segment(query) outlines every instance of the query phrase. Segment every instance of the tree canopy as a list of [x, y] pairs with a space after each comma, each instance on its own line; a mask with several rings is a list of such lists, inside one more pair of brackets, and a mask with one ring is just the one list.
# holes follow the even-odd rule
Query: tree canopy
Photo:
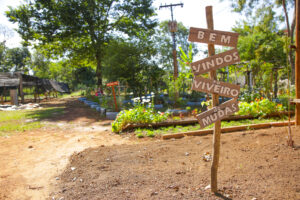
[[32, 45], [39, 46], [47, 50], [50, 54], [64, 56], [75, 59], [87, 59], [96, 64], [96, 73], [98, 80], [98, 85], [102, 87], [102, 63], [104, 52], [107, 47], [110, 40], [113, 35], [118, 34], [130, 36], [140, 37], [141, 31], [153, 29], [156, 25], [156, 21], [151, 18], [155, 15], [151, 0], [77, 0], [61, 1], [53, 0], [49, 1], [39, 0], [31, 0], [27, 3], [16, 8], [11, 8], [6, 14], [10, 21], [19, 24], [18, 32], [24, 40], [26, 45]]

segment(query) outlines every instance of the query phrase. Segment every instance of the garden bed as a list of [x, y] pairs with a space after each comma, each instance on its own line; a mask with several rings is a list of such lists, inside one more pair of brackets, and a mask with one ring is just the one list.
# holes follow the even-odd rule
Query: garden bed
[[[134, 129], [143, 128], [155, 128], [173, 126], [180, 126], [193, 125], [198, 123], [198, 120], [194, 118], [187, 118], [189, 119], [185, 119], [177, 121], [168, 121], [156, 123], [142, 124], [129, 124], [122, 129], [122, 132], [129, 131]], [[248, 119], [256, 119], [259, 117], [255, 117], [250, 115], [242, 115], [244, 116], [237, 115], [233, 115], [225, 118], [221, 121], [241, 120]], [[264, 118], [288, 116], [289, 112], [287, 111], [282, 111], [284, 112], [279, 112], [270, 114], [265, 116]], [[290, 115], [294, 115], [294, 111], [290, 111]]]
[[[285, 122], [275, 122], [256, 124], [252, 124], [239, 126], [227, 127], [221, 129], [221, 133], [233, 132], [238, 131], [252, 130], [268, 128], [275, 127], [279, 127], [283, 126], [294, 125], [295, 123], [295, 121], [291, 121], [290, 123], [287, 121], [283, 121]], [[179, 133], [164, 135], [163, 134], [162, 139], [181, 138], [187, 136], [202, 136], [210, 134], [213, 134], [213, 129], [209, 129], [207, 130], [202, 130], [194, 131]]]

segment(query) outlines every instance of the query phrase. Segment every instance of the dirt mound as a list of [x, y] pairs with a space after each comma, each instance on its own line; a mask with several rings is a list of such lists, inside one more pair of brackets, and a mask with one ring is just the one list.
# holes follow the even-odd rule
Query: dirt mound
[[[198, 137], [189, 137], [178, 140], [161, 141], [155, 140], [149, 143], [143, 144], [113, 146], [107, 147], [90, 148], [82, 152], [74, 154], [70, 159], [70, 163], [60, 177], [57, 188], [52, 193], [50, 198], [81, 199], [197, 199], [300, 199], [300, 148], [290, 149], [286, 144], [287, 128], [283, 127], [253, 131], [239, 132], [222, 135], [221, 144], [221, 154], [219, 172], [219, 186], [221, 195], [217, 197], [211, 194], [209, 189], [205, 189], [210, 182], [210, 162], [203, 161], [203, 155], [212, 150], [212, 136]], [[292, 128], [295, 144], [300, 144], [300, 128]]]

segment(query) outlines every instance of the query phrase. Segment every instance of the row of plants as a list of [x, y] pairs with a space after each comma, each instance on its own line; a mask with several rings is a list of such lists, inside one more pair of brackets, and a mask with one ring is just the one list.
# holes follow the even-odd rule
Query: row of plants
[[[126, 110], [121, 111], [118, 115], [116, 119], [112, 124], [112, 131], [118, 133], [122, 131], [127, 125], [132, 124], [145, 124], [162, 122], [167, 120], [170, 114], [157, 111], [154, 109], [153, 104], [150, 103], [148, 107], [144, 104], [137, 103], [132, 109]], [[261, 118], [272, 113], [284, 111], [282, 104], [278, 104], [265, 98], [261, 97], [260, 99], [256, 99], [250, 103], [246, 102], [239, 102], [239, 110], [235, 115], [248, 115]], [[195, 109], [190, 111], [191, 115], [195, 115], [201, 112], [201, 111]], [[209, 109], [212, 102], [208, 101], [207, 102], [203, 102], [202, 106], [207, 106]], [[171, 116], [173, 120], [181, 120], [181, 118], [177, 117]]]
[[166, 121], [168, 117], [168, 113], [158, 112], [155, 110], [153, 106], [148, 107], [142, 104], [135, 104], [137, 105], [133, 108], [128, 110], [124, 110], [120, 112], [117, 116], [116, 120], [112, 123], [112, 131], [118, 133], [127, 125], [133, 123], [143, 123], [141, 124], [156, 123]]
[[275, 102], [269, 100], [269, 99], [261, 97], [259, 100], [258, 98], [249, 103], [245, 101], [241, 102], [239, 102], [239, 111], [235, 114], [240, 115], [250, 115], [256, 117], [265, 117], [265, 116], [275, 112], [280, 112], [285, 110], [282, 104], [278, 104]]
[[[137, 138], [150, 137], [160, 136], [160, 135], [176, 133], [182, 132], [195, 131], [200, 130], [200, 125], [196, 124], [198, 125], [180, 126], [176, 126], [164, 127], [156, 129], [149, 129], [143, 128], [137, 129], [133, 132]], [[265, 123], [282, 121], [286, 120], [286, 116], [281, 118], [259, 119], [244, 120], [234, 121], [222, 121], [221, 126], [222, 128], [235, 126], [239, 126], [253, 124]], [[213, 124], [211, 124], [211, 125], [204, 128], [205, 129], [209, 129], [213, 128]]]

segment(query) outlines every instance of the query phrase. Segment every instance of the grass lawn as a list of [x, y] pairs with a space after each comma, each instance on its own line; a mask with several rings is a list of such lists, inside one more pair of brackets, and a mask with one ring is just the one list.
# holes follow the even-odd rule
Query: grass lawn
[[[146, 136], [150, 137], [154, 137], [155, 135], [159, 135], [176, 133], [201, 130], [200, 129], [200, 125], [198, 123], [197, 125], [183, 126], [176, 126], [164, 127], [157, 129], [136, 129], [134, 132], [136, 136], [136, 137], [141, 138]], [[272, 118], [268, 119], [252, 119], [233, 121], [222, 121], [221, 126], [222, 128], [227, 127], [237, 126], [255, 124], [284, 121], [287, 119], [285, 118]], [[203, 129], [212, 129], [214, 125], [215, 124], [212, 124]]]
[[0, 111], [0, 136], [3, 136], [10, 135], [16, 132], [30, 130], [38, 128], [40, 128], [44, 125], [41, 122], [41, 120], [53, 117], [54, 116], [59, 115], [63, 112], [64, 108], [62, 107], [56, 107], [54, 108], [46, 108], [30, 110], [5, 111]]

